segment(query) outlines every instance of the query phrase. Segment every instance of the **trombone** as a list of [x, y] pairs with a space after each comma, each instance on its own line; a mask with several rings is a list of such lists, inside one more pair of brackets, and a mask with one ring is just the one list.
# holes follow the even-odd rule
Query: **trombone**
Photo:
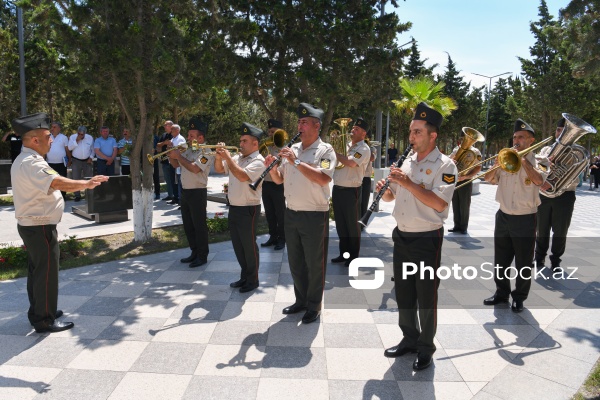
[[473, 181], [498, 168], [500, 168], [506, 172], [512, 174], [517, 173], [521, 167], [521, 158], [525, 155], [545, 145], [555, 138], [551, 136], [540, 142], [521, 151], [517, 152], [515, 148], [505, 148], [500, 150], [498, 154], [478, 163], [472, 165], [458, 173], [459, 176], [469, 170], [492, 159], [497, 158], [498, 160], [498, 164], [488, 170], [477, 175], [470, 180], [461, 182], [460, 184], [456, 186], [455, 190]]

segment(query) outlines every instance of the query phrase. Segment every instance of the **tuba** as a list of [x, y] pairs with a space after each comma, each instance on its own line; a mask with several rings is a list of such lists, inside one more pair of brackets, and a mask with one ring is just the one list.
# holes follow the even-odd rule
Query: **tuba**
[[277, 129], [274, 133], [272, 137], [267, 136], [266, 138], [262, 140], [259, 147], [259, 151], [262, 156], [265, 157], [270, 154], [270, 149], [268, 148], [273, 146], [280, 150], [284, 147], [289, 140], [288, 134], [285, 130], [281, 129]]
[[[334, 148], [335, 152], [343, 155], [347, 155], [348, 146], [347, 145], [349, 141], [348, 126], [352, 119], [350, 118], [339, 118], [333, 121], [340, 127], [340, 130], [335, 130], [330, 132], [328, 141], [332, 146]], [[345, 166], [342, 163], [338, 162], [335, 168], [337, 169], [341, 169]]]
[[574, 143], [586, 134], [590, 133], [594, 134], [597, 132], [594, 127], [576, 116], [566, 113], [561, 114], [565, 120], [565, 127], [557, 140], [546, 157], [552, 162], [551, 172], [545, 181], [552, 186], [546, 190], [542, 190], [542, 194], [547, 197], [552, 198], [560, 196], [578, 176], [588, 166], [590, 157], [589, 152], [582, 146]]
[[459, 175], [464, 175], [471, 169], [472, 169], [479, 160], [475, 152], [469, 149], [475, 142], [483, 142], [485, 139], [483, 135], [478, 131], [469, 127], [463, 127], [462, 130], [464, 137], [459, 148], [453, 158], [456, 162], [457, 169], [460, 171]]

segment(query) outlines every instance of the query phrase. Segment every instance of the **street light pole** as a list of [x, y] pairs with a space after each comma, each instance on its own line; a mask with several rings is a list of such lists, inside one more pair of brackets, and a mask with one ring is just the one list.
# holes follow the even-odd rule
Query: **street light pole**
[[16, 10], [17, 14], [18, 36], [19, 61], [20, 79], [20, 86], [21, 108], [21, 115], [27, 115], [26, 96], [25, 78], [24, 57], [23, 16], [23, 12], [21, 8], [17, 6]]
[[489, 115], [490, 109], [491, 89], [491, 85], [492, 79], [503, 75], [510, 74], [512, 73], [510, 72], [506, 72], [497, 75], [491, 76], [481, 75], [483, 74], [471, 73], [474, 75], [480, 76], [485, 78], [489, 78], [488, 95], [487, 109], [486, 116], [486, 124], [485, 139], [483, 143], [483, 156], [485, 160], [486, 156], [486, 145], [488, 134]]

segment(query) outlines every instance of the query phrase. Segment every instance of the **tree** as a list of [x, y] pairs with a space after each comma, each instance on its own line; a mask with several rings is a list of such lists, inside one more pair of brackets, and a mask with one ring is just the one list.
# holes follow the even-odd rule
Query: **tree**
[[429, 59], [421, 59], [420, 53], [418, 49], [417, 41], [413, 40], [408, 61], [404, 69], [404, 76], [410, 79], [414, 79], [420, 77], [433, 77], [433, 70], [439, 65], [434, 63], [431, 67], [426, 67], [425, 62]]

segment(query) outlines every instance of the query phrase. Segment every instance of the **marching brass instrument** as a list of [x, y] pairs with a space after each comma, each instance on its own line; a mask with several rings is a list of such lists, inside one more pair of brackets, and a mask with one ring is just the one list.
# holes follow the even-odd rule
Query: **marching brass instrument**
[[[332, 146], [334, 148], [335, 152], [346, 156], [348, 148], [347, 145], [350, 139], [348, 132], [348, 126], [352, 119], [350, 118], [339, 118], [333, 121], [340, 127], [340, 130], [335, 130], [330, 132], [328, 141]], [[335, 169], [342, 169], [345, 165], [338, 161]]]
[[477, 154], [469, 148], [476, 142], [483, 142], [485, 139], [483, 135], [478, 131], [469, 127], [463, 127], [462, 130], [464, 137], [459, 148], [453, 158], [456, 162], [457, 169], [462, 172], [458, 175], [463, 175], [473, 168], [472, 166], [478, 161]]
[[[512, 174], [517, 173], [521, 167], [521, 158], [525, 155], [543, 146], [550, 141], [553, 140], [553, 137], [548, 137], [540, 142], [521, 151], [517, 152], [515, 148], [504, 148], [495, 156], [480, 162], [468, 168], [467, 170], [471, 169], [475, 166], [482, 164], [487, 161], [492, 159], [497, 158], [498, 164], [488, 170], [477, 175], [468, 181], [464, 181], [455, 187], [456, 190], [473, 181], [498, 168], [500, 168], [506, 172]], [[460, 171], [459, 176], [464, 172], [466, 171]]]
[[259, 151], [262, 156], [265, 157], [270, 154], [269, 147], [273, 146], [280, 150], [284, 147], [289, 140], [288, 134], [285, 130], [281, 129], [277, 129], [274, 133], [272, 137], [268, 137], [262, 140], [259, 147]]
[[[238, 147], [233, 146], [211, 145], [197, 144], [195, 148], [193, 148], [193, 151], [201, 151], [203, 155], [215, 155], [216, 153], [215, 149], [219, 148], [223, 148], [226, 149], [232, 153], [238, 153], [239, 151]], [[211, 150], [207, 152], [206, 150]]]
[[551, 198], [560, 196], [589, 164], [590, 154], [583, 146], [574, 143], [586, 134], [590, 133], [594, 134], [598, 131], [591, 125], [579, 118], [567, 113], [561, 114], [565, 120], [565, 126], [559, 137], [546, 157], [553, 163], [551, 171], [546, 181], [551, 187], [546, 190], [541, 189], [544, 196]]
[[[162, 161], [165, 160], [166, 155], [170, 152], [174, 150], [178, 150], [183, 151], [187, 149], [189, 144], [185, 143], [181, 143], [183, 144], [178, 145], [160, 153], [158, 153], [154, 155], [147, 154], [147, 158], [150, 164], [153, 165], [155, 160], [158, 159]], [[198, 144], [196, 139], [195, 141], [195, 138], [192, 142], [192, 151], [197, 151]]]

